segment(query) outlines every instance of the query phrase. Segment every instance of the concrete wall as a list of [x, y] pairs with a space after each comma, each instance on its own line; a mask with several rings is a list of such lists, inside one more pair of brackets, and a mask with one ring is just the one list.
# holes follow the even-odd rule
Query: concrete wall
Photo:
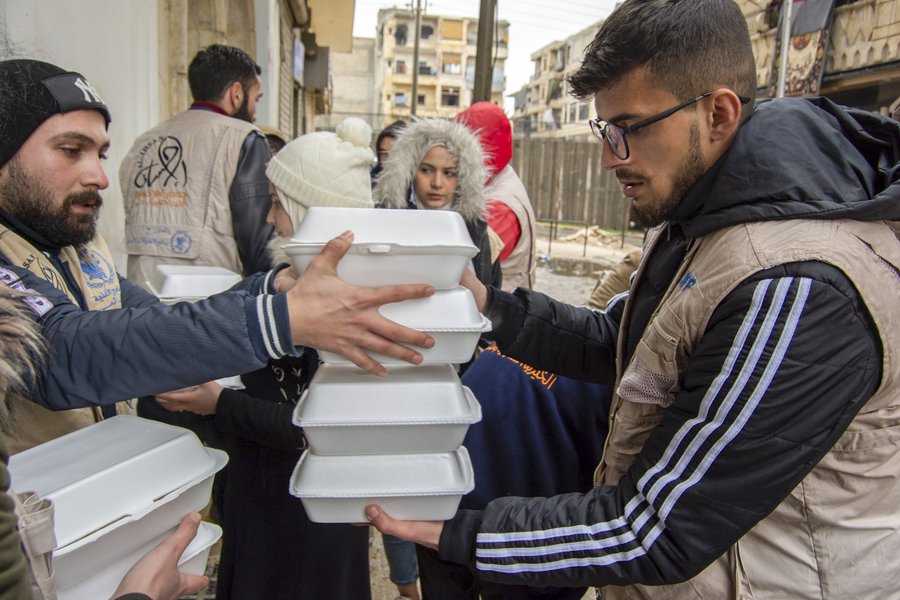
[[105, 167], [110, 180], [110, 188], [103, 193], [104, 203], [99, 228], [113, 252], [118, 269], [125, 273], [124, 236], [124, 215], [118, 181], [118, 165], [137, 135], [159, 122], [160, 94], [158, 79], [160, 73], [158, 35], [160, 14], [158, 0], [69, 0], [52, 2], [29, 0], [0, 0], [0, 24], [18, 56], [44, 60], [84, 74], [101, 95], [110, 108], [112, 119], [110, 130], [111, 146]]

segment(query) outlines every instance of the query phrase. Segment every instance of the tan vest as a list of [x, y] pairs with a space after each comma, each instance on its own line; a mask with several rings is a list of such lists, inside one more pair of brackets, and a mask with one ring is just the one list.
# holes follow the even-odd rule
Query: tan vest
[[536, 228], [535, 216], [527, 192], [512, 167], [508, 165], [484, 187], [484, 196], [486, 201], [499, 201], [511, 209], [519, 222], [521, 233], [519, 240], [512, 252], [501, 264], [503, 290], [510, 291], [517, 287], [532, 288], [534, 283], [534, 273], [536, 266], [535, 254]]
[[[885, 224], [847, 221], [788, 221], [735, 226], [695, 240], [665, 296], [651, 319], [629, 365], [622, 371], [622, 340], [618, 352], [619, 376], [605, 451], [594, 481], [613, 486], [629, 467], [675, 395], [714, 309], [739, 283], [754, 273], [787, 262], [817, 260], [837, 266], [856, 286], [876, 326], [884, 349], [882, 382], [834, 446], [780, 505], [702, 572], [685, 583], [668, 586], [608, 586], [603, 589], [603, 600], [649, 598], [656, 600], [710, 598], [842, 599], [897, 598], [900, 594], [900, 404], [900, 362], [893, 359], [900, 340], [900, 242]], [[695, 285], [688, 292], [676, 284], [689, 272]], [[628, 305], [622, 320], [625, 328], [631, 311]]]
[[[10, 452], [14, 454], [102, 420], [102, 415], [99, 407], [54, 411], [49, 410], [21, 396], [11, 395], [9, 399], [11, 419], [6, 436]], [[69, 246], [61, 251], [60, 258], [69, 268], [76, 280], [89, 310], [108, 310], [121, 308], [121, 297], [118, 279], [113, 260], [104, 240], [97, 235], [93, 241], [76, 248]], [[73, 303], [78, 304], [76, 297], [66, 284], [63, 276], [47, 257], [14, 231], [0, 225], [0, 252], [13, 264], [26, 268], [69, 296]], [[124, 402], [117, 404], [117, 413], [130, 413], [130, 407]]]
[[140, 136], [122, 162], [119, 175], [126, 213], [126, 242], [128, 255], [128, 279], [144, 287], [158, 264], [217, 266], [239, 273], [243, 271], [234, 235], [228, 195], [236, 172], [241, 148], [249, 133], [257, 129], [253, 124], [206, 110], [186, 110]]

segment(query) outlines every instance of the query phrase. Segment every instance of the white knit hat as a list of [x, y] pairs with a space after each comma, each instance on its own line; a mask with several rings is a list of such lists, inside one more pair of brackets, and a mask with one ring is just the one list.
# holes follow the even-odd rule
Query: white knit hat
[[295, 228], [299, 225], [309, 207], [322, 206], [373, 208], [373, 203], [369, 170], [375, 157], [369, 146], [372, 135], [372, 128], [362, 119], [352, 117], [344, 120], [336, 127], [336, 132], [316, 132], [301, 136], [290, 142], [268, 162], [266, 174], [275, 187], [281, 202], [290, 215]]

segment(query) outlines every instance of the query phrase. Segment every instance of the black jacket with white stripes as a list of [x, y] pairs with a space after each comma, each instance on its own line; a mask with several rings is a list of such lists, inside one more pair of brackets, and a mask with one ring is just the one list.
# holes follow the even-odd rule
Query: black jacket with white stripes
[[[694, 353], [675, 400], [644, 445], [633, 466], [616, 485], [550, 498], [501, 498], [482, 511], [462, 511], [445, 524], [440, 543], [441, 558], [470, 565], [480, 577], [500, 582], [542, 586], [566, 586], [676, 583], [691, 578], [717, 558], [784, 499], [834, 443], [880, 383], [882, 350], [878, 335], [853, 284], [834, 266], [813, 261], [789, 263], [762, 271], [745, 280], [718, 305]], [[628, 331], [618, 331], [625, 295], [614, 298], [604, 312], [560, 304], [539, 293], [518, 289], [512, 295], [491, 289], [489, 313], [501, 351], [534, 366], [568, 376], [612, 383], [615, 378], [615, 348], [619, 335], [625, 335], [626, 363], [684, 254], [685, 241], [737, 223], [793, 218], [900, 220], [900, 133], [896, 122], [820, 100], [791, 100], [750, 117], [727, 154], [691, 188], [670, 219], [668, 234], [646, 259], [645, 274], [639, 287], [631, 291], [633, 312]], [[731, 441], [710, 452], [710, 440], [686, 440], [677, 459], [709, 461], [698, 480], [678, 481], [677, 469], [667, 490], [678, 490], [679, 497], [656, 498], [655, 506], [665, 507], [664, 526], [654, 530], [642, 516], [637, 481], [658, 476], [653, 466], [666, 462], [666, 450], [686, 422], [701, 415], [701, 402], [714, 385], [720, 390], [706, 414], [715, 414], [726, 401], [740, 407], [756, 404]], [[763, 343], [770, 349], [780, 339], [784, 352], [750, 353], [748, 344]], [[547, 539], [555, 540], [551, 559], [540, 558]], [[752, 398], [759, 381], [770, 378], [765, 394]]]

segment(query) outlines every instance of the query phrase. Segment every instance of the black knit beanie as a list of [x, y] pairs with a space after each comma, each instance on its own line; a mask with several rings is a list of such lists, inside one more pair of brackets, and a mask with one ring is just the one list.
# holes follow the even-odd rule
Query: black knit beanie
[[54, 65], [41, 61], [26, 59], [0, 61], [0, 168], [8, 162], [36, 129], [46, 120], [55, 114], [86, 109], [92, 109], [101, 112], [105, 119], [107, 128], [111, 119], [108, 108], [90, 83], [80, 74], [66, 71]]

